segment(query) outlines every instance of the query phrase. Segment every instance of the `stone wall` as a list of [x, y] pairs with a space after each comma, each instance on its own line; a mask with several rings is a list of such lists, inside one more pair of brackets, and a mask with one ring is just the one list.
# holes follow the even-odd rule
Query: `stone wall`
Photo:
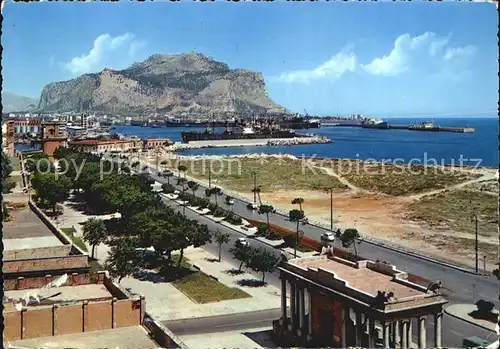
[[34, 248], [15, 250], [4, 251], [3, 257], [3, 261], [18, 259], [43, 258], [50, 257], [54, 257], [69, 256], [71, 249], [71, 245], [63, 245], [61, 246], [50, 246], [46, 247]]

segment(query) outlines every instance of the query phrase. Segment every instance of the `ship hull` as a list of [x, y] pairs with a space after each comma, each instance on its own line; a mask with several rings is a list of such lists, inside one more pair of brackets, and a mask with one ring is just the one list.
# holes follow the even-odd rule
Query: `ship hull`
[[383, 123], [371, 124], [361, 124], [362, 128], [366, 128], [383, 129], [388, 129], [388, 123], [386, 122], [381, 122]]
[[181, 132], [181, 135], [183, 142], [188, 143], [191, 141], [212, 141], [229, 140], [262, 139], [273, 139], [302, 137], [306, 137], [305, 135], [295, 134], [297, 133], [284, 131], [282, 132], [278, 132], [262, 134], [244, 134], [238, 135], [226, 133], [213, 134], [211, 133], [189, 132]]

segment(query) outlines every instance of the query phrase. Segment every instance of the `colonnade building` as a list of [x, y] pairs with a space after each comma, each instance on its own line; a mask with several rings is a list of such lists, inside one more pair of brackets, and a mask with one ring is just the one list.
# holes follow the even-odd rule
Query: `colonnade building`
[[[322, 256], [294, 259], [284, 263], [279, 267], [281, 282], [281, 318], [273, 322], [273, 336], [280, 346], [349, 347], [353, 346], [373, 348], [378, 347], [407, 349], [412, 348], [441, 347], [441, 329], [443, 307], [447, 302], [437, 289], [431, 290], [408, 280], [408, 274], [385, 262], [363, 260], [355, 263], [336, 257]], [[428, 335], [434, 343], [427, 343], [427, 328], [434, 332]]]

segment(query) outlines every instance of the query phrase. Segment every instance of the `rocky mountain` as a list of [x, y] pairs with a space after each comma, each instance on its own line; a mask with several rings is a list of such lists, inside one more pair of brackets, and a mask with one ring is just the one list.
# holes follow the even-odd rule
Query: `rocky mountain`
[[195, 117], [220, 114], [226, 112], [244, 113], [249, 112], [259, 112], [268, 110], [277, 111], [283, 109], [267, 96], [264, 80], [262, 74], [240, 69], [230, 69], [227, 64], [216, 61], [199, 53], [187, 53], [176, 55], [155, 54], [142, 62], [135, 63], [129, 68], [121, 70], [104, 69], [101, 73], [83, 75], [68, 81], [52, 83], [45, 86], [42, 92], [38, 108], [44, 112], [93, 111], [134, 115], [164, 112], [178, 116], [185, 115]]
[[28, 112], [33, 110], [37, 108], [38, 100], [31, 98], [19, 95], [5, 91], [2, 91], [2, 113], [19, 112]]

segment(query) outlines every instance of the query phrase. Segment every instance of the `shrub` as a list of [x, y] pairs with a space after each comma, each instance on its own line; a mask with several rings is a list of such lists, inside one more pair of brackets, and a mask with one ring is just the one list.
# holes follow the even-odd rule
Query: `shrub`
[[491, 314], [491, 313], [494, 308], [494, 303], [489, 301], [484, 301], [486, 300], [482, 299], [478, 301], [475, 304], [477, 308], [477, 312], [482, 315], [486, 315]]
[[218, 208], [218, 206], [216, 206], [216, 205], [212, 203], [208, 203], [207, 208], [208, 206], [208, 208], [211, 212], [215, 212]]
[[173, 185], [166, 183], [165, 182], [162, 186], [163, 192], [169, 194], [169, 193], [173, 193], [175, 191], [175, 187]]
[[267, 234], [268, 230], [268, 225], [263, 223], [262, 223], [257, 226], [257, 231], [256, 235], [259, 236], [265, 236]]
[[282, 238], [280, 233], [276, 231], [270, 231], [267, 235], [266, 237], [267, 239], [275, 241], [276, 240], [280, 240]]
[[208, 208], [210, 204], [209, 200], [205, 199], [206, 198], [201, 198], [199, 201], [199, 209], [201, 209]]
[[212, 210], [212, 214], [216, 217], [222, 217], [227, 215], [227, 211], [219, 207], [217, 207], [213, 212]]
[[228, 222], [235, 225], [241, 225], [242, 223], [242, 218], [231, 213], [224, 219]]
[[496, 279], [499, 279], [500, 281], [500, 269], [496, 268], [497, 269], [494, 269], [492, 273], [494, 273], [492, 274], [498, 278]]
[[289, 247], [295, 247], [297, 240], [296, 242], [296, 238], [295, 234], [288, 234], [282, 237], [284, 241], [286, 246]]

